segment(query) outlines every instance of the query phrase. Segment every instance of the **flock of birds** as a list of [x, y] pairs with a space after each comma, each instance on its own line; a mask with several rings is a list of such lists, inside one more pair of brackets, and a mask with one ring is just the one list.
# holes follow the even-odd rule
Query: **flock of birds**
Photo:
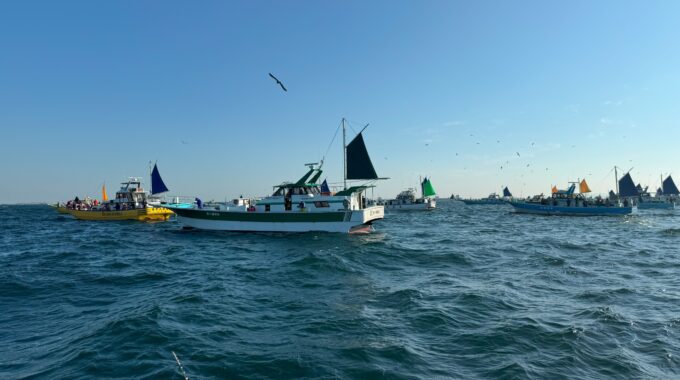
[[[274, 80], [277, 85], [285, 92], [288, 91], [283, 82], [274, 75], [272, 73], [268, 73], [269, 77]], [[509, 166], [510, 162], [511, 161], [507, 160], [504, 165], [500, 165], [500, 170], [503, 170]], [[519, 151], [514, 152], [518, 158], [521, 158], [521, 155]], [[530, 168], [532, 164], [527, 163], [525, 168]], [[496, 143], [500, 144], [502, 140], [496, 140]], [[478, 140], [475, 145], [482, 145]], [[532, 142], [531, 145], [533, 147], [535, 146], [535, 142]], [[429, 147], [429, 141], [424, 145]], [[469, 137], [474, 137], [474, 134], [470, 134]], [[456, 151], [455, 155], [457, 156], [460, 154]], [[187, 144], [188, 142], [182, 141], [183, 144]], [[545, 171], [550, 171], [546, 166]], [[575, 148], [575, 145], [571, 145], [571, 148]], [[387, 160], [387, 157], [384, 158]], [[588, 174], [591, 175], [593, 174]]]
[[[287, 89], [283, 83], [276, 76], [271, 73], [268, 73], [269, 77], [271, 77], [280, 87], [284, 92], [287, 92]], [[517, 157], [521, 157], [521, 154], [518, 152], [516, 152]], [[504, 165], [500, 165], [500, 170], [504, 169]], [[530, 167], [530, 163], [527, 163], [526, 166], [527, 168]], [[533, 141], [531, 144], [532, 147], [536, 145]], [[474, 137], [474, 134], [470, 134], [469, 137]], [[500, 144], [502, 142], [499, 140], [495, 141]], [[480, 145], [480, 142], [476, 142], [476, 145]], [[425, 143], [425, 146], [429, 146], [429, 143]], [[506, 161], [506, 165], [509, 165], [509, 161]], [[545, 171], [549, 171], [549, 168], [546, 168]], [[458, 156], [458, 152], [456, 152], [455, 155]], [[572, 145], [572, 149], [576, 146]], [[387, 160], [387, 157], [384, 158]]]

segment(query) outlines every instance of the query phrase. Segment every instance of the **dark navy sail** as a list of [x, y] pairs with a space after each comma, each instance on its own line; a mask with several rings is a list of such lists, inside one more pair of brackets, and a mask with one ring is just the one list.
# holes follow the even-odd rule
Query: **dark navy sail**
[[625, 174], [619, 181], [619, 197], [635, 197], [639, 196], [639, 192], [631, 177], [629, 173]]
[[330, 193], [330, 190], [326, 180], [324, 179], [323, 183], [321, 185], [320, 191], [323, 193]]
[[151, 194], [157, 194], [165, 192], [169, 190], [164, 183], [162, 179], [158, 170], [157, 165], [154, 165], [151, 175]]
[[663, 182], [663, 187], [662, 191], [664, 195], [679, 195], [680, 193], [671, 176], [668, 176]]
[[506, 197], [512, 197], [512, 195], [508, 188], [509, 187], [505, 187], [503, 190], [503, 196]]
[[373, 166], [369, 156], [361, 132], [346, 147], [347, 162], [346, 175], [346, 179], [353, 180], [364, 180], [377, 179], [379, 178]]

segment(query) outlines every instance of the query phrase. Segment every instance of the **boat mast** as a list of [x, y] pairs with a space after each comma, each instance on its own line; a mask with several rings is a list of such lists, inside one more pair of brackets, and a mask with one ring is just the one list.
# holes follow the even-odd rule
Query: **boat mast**
[[618, 179], [617, 168], [615, 165], [614, 169], [615, 175], [615, 179], [616, 191], [617, 197], [619, 194], [619, 186]]
[[346, 160], [347, 156], [346, 149], [346, 132], [345, 123], [345, 119], [343, 116], [342, 120], [343, 142], [343, 170], [344, 190], [348, 189], [347, 188], [347, 165]]

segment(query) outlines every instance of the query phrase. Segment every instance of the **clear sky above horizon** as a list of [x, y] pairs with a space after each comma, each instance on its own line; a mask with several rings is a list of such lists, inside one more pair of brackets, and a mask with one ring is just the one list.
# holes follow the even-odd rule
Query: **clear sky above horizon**
[[[440, 195], [484, 196], [507, 185], [517, 195], [548, 193], [551, 186], [586, 177], [595, 192], [605, 193], [614, 186], [613, 165], [630, 170], [635, 180], [656, 188], [661, 174], [675, 173], [680, 180], [680, 161], [677, 157], [680, 86], [680, 3], [673, 1], [582, 1], [563, 2], [361, 1], [335, 2], [228, 1], [2, 2], [0, 10], [0, 203], [55, 201], [85, 195], [98, 196], [103, 181], [112, 193], [127, 176], [148, 176], [148, 161], [156, 161], [171, 193], [213, 199], [266, 195], [276, 183], [296, 180], [307, 170], [302, 164], [322, 159], [343, 116], [350, 120], [355, 131], [370, 122], [364, 137], [378, 175], [392, 178], [379, 183], [374, 194], [390, 198], [404, 188], [417, 186], [418, 176], [429, 176]], [[337, 137], [326, 158], [325, 171], [330, 182], [342, 181], [341, 141]], [[280, 78], [289, 90], [284, 93], [268, 76], [269, 71]]]

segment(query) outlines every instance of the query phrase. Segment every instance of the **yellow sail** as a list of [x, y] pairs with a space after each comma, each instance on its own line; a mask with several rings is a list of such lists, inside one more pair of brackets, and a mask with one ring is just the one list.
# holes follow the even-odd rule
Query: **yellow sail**
[[556, 186], [553, 186], [551, 190], [551, 191], [553, 194], [558, 192], [558, 190]]
[[108, 198], [106, 190], [105, 184], [103, 184], [102, 189], [102, 201], [104, 202], [108, 201]]
[[580, 187], [580, 193], [590, 193], [591, 191], [588, 185], [584, 178], [580, 183], [579, 189]]

